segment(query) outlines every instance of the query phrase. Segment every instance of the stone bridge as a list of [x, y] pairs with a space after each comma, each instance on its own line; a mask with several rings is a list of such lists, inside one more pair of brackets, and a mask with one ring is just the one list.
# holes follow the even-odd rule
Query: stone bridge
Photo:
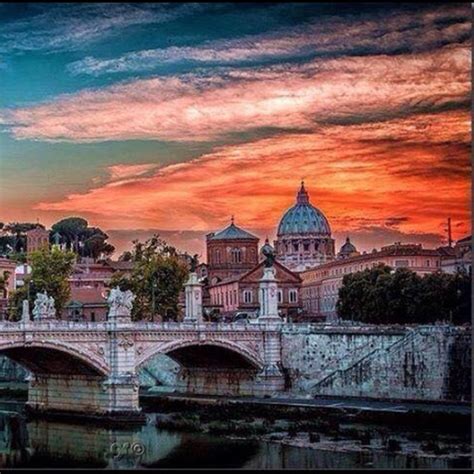
[[194, 322], [170, 323], [148, 323], [127, 321], [122, 318], [99, 323], [71, 322], [55, 320], [43, 320], [0, 323], [0, 352], [30, 371], [28, 405], [37, 411], [81, 412], [102, 414], [107, 413], [127, 413], [139, 411], [138, 385], [138, 370], [158, 354], [166, 354], [181, 365], [180, 382], [186, 391], [198, 393], [229, 394], [271, 394], [284, 388], [284, 380], [281, 368], [281, 323], [277, 322], [246, 324], [218, 324]]

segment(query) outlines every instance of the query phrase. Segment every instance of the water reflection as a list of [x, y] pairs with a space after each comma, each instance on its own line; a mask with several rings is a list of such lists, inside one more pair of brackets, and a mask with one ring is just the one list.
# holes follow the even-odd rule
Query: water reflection
[[128, 429], [108, 429], [104, 427], [41, 419], [28, 420], [20, 410], [13, 410], [14, 404], [6, 411], [0, 404], [0, 467], [27, 467], [44, 468], [75, 467], [124, 469], [153, 467], [158, 468], [185, 468], [189, 467], [210, 468], [214, 467], [256, 469], [308, 469], [373, 467], [382, 468], [439, 468], [462, 467], [440, 458], [419, 458], [398, 454], [372, 452], [368, 453], [336, 452], [294, 447], [273, 443], [192, 433], [180, 433], [156, 429], [154, 414], [149, 414], [147, 425]]

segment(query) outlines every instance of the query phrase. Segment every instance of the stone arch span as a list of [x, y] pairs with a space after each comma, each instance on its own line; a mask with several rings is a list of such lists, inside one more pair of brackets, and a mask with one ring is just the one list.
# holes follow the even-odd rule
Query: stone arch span
[[5, 355], [31, 372], [35, 374], [82, 375], [87, 375], [101, 377], [108, 377], [110, 370], [106, 362], [97, 355], [83, 348], [77, 348], [70, 345], [56, 342], [43, 342], [35, 341], [33, 342], [10, 342], [0, 343], [0, 354]]
[[163, 354], [173, 359], [184, 367], [193, 368], [205, 367], [214, 368], [238, 368], [247, 369], [253, 371], [260, 371], [264, 365], [260, 357], [253, 350], [233, 341], [208, 340], [204, 341], [188, 340], [174, 341], [158, 344], [149, 348], [137, 357], [137, 370], [142, 367], [155, 356], [159, 354]]

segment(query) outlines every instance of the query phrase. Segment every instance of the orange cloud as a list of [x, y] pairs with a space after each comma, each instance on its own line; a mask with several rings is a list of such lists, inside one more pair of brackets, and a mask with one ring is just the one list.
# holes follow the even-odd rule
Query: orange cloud
[[470, 92], [470, 47], [467, 43], [446, 46], [434, 52], [394, 56], [383, 55], [311, 61], [302, 65], [291, 65], [244, 70], [225, 70], [213, 76], [195, 75], [138, 80], [105, 88], [61, 96], [44, 104], [4, 111], [0, 117], [1, 121], [17, 139], [29, 139], [84, 142], [106, 140], [149, 139], [189, 141], [209, 140], [234, 132], [248, 131], [266, 127], [302, 130], [313, 128], [316, 123], [379, 119], [467, 103]]
[[377, 227], [408, 233], [440, 233], [446, 216], [451, 216], [456, 223], [457, 238], [470, 230], [470, 164], [469, 160], [470, 120], [468, 111], [448, 111], [436, 114], [423, 114], [371, 124], [351, 125], [325, 125], [305, 133], [288, 133], [237, 145], [226, 145], [189, 162], [162, 167], [151, 176], [133, 178], [96, 187], [83, 194], [71, 194], [62, 202], [41, 203], [35, 208], [45, 211], [76, 213], [93, 217], [109, 228], [158, 228], [166, 230], [211, 230], [225, 225], [230, 215], [235, 214], [239, 224], [249, 228], [275, 228], [284, 210], [293, 204], [298, 181], [304, 176], [313, 203], [327, 215], [335, 232], [368, 230]]

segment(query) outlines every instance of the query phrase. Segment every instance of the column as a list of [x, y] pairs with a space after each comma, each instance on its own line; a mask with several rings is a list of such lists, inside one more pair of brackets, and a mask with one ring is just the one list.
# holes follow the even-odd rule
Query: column
[[185, 285], [185, 313], [184, 322], [201, 323], [203, 322], [202, 309], [202, 287], [201, 283], [199, 283], [197, 275], [194, 271], [189, 276], [188, 280]]
[[280, 323], [281, 319], [278, 313], [278, 287], [275, 275], [275, 271], [273, 267], [264, 267], [264, 272], [263, 276], [260, 280], [259, 288], [260, 294], [260, 314], [258, 320], [261, 323]]

